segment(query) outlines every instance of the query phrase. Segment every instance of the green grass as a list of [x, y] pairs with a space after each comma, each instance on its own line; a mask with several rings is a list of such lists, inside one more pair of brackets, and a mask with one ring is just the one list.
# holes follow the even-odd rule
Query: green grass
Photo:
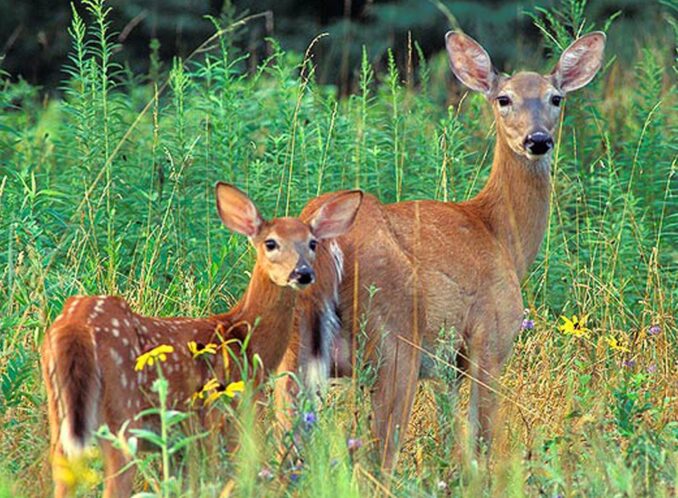
[[[475, 195], [487, 176], [493, 147], [492, 114], [480, 95], [456, 95], [444, 53], [418, 65], [413, 75], [400, 74], [392, 63], [385, 74], [373, 74], [366, 48], [355, 94], [338, 100], [333, 89], [315, 84], [312, 61], [272, 44], [272, 56], [250, 75], [244, 71], [247, 56], [231, 48], [229, 28], [209, 42], [210, 50], [172, 63], [166, 73], [155, 62], [149, 75], [132, 74], [117, 62], [104, 4], [90, 1], [91, 21], [73, 20], [71, 61], [64, 76], [62, 98], [42, 99], [39, 89], [4, 78], [0, 95], [0, 269], [0, 496], [46, 496], [50, 493], [45, 395], [39, 372], [37, 351], [46, 328], [57, 315], [66, 297], [75, 294], [120, 294], [144, 314], [196, 316], [226, 311], [244, 290], [253, 259], [244, 239], [224, 231], [216, 215], [212, 186], [219, 179], [246, 189], [267, 217], [295, 214], [318, 193], [358, 186], [386, 201], [421, 198], [456, 201]], [[255, 424], [250, 402], [224, 410], [242, 444], [206, 448], [196, 441], [171, 459], [168, 473], [161, 465], [161, 453], [139, 454], [139, 489], [168, 496], [218, 496], [226, 490], [237, 496], [674, 496], [678, 487], [678, 409], [676, 311], [678, 300], [678, 213], [676, 201], [676, 65], [667, 47], [675, 47], [675, 19], [667, 5], [664, 25], [658, 26], [654, 40], [639, 47], [634, 60], [607, 57], [608, 64], [590, 87], [569, 97], [554, 157], [552, 207], [547, 235], [522, 291], [536, 327], [520, 335], [502, 381], [501, 430], [489, 467], [468, 458], [464, 449], [466, 392], [459, 401], [440, 399], [436, 382], [423, 383], [396, 474], [381, 475], [370, 440], [367, 394], [346, 384], [336, 388], [312, 429], [304, 430], [291, 453], [304, 459], [302, 469], [292, 469], [292, 457], [281, 463], [270, 409], [263, 412], [269, 423]], [[589, 314], [590, 338], [566, 337], [557, 330], [561, 316]], [[584, 21], [576, 11], [568, 18], [542, 26], [564, 43], [562, 26], [579, 26]], [[630, 353], [612, 350], [605, 340], [609, 335], [627, 343]], [[373, 366], [363, 365], [358, 381], [369, 387]], [[364, 446], [349, 452], [346, 438], [359, 438]], [[173, 438], [197, 432], [172, 426]], [[443, 378], [450, 373], [443, 362], [438, 367]], [[647, 333], [652, 324], [661, 327], [658, 335]], [[257, 477], [264, 467], [273, 477]]]

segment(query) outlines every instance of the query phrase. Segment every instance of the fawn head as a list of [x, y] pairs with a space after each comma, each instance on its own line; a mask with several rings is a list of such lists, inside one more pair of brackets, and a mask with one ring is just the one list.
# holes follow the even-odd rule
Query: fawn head
[[256, 265], [261, 267], [273, 283], [279, 286], [289, 286], [296, 289], [301, 289], [315, 282], [314, 264], [319, 241], [340, 236], [351, 227], [361, 203], [363, 194], [360, 190], [343, 192], [329, 198], [316, 212], [307, 224], [296, 218], [284, 217], [267, 221], [262, 218], [253, 202], [242, 191], [231, 185], [219, 182], [216, 186], [217, 209], [222, 220], [226, 227], [249, 238], [256, 250], [257, 256]]
[[539, 159], [553, 148], [553, 136], [559, 120], [561, 104], [567, 93], [585, 86], [591, 81], [602, 65], [604, 47], [606, 38], [604, 32], [593, 32], [577, 39], [564, 51], [552, 72], [546, 75], [530, 72], [520, 72], [512, 76], [500, 75], [493, 66], [489, 56], [482, 46], [470, 37], [460, 32], [447, 32], [446, 45], [453, 73], [467, 87], [483, 93], [492, 102], [497, 128], [498, 139], [504, 139], [515, 153], [531, 160]]

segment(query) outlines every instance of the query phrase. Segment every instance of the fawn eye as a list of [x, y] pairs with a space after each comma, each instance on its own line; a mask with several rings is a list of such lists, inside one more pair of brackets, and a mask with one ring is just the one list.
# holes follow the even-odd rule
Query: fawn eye
[[265, 247], [267, 251], [272, 251], [278, 248], [278, 243], [273, 239], [266, 239], [264, 243]]
[[498, 96], [497, 99], [496, 99], [500, 107], [506, 107], [510, 105], [511, 103], [511, 99], [507, 96]]
[[318, 242], [314, 239], [309, 241], [309, 249], [312, 251], [316, 251]]
[[551, 97], [551, 104], [557, 107], [559, 107], [562, 101], [563, 97], [558, 95], [555, 95]]

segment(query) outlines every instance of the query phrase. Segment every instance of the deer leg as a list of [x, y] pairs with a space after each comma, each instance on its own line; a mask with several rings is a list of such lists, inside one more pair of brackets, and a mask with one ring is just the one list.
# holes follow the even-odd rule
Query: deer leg
[[124, 470], [123, 469], [130, 463], [130, 459], [123, 454], [123, 452], [113, 447], [111, 443], [103, 441], [101, 446], [104, 465], [104, 485], [103, 498], [128, 498], [132, 493], [135, 471], [134, 465]]
[[381, 446], [381, 466], [387, 472], [392, 470], [396, 463], [398, 448], [406, 433], [416, 391], [420, 365], [420, 357], [419, 350], [405, 343], [397, 342], [388, 354], [384, 356], [377, 381], [372, 393], [373, 414], [373, 430]]
[[68, 484], [58, 478], [61, 469], [60, 468], [64, 461], [64, 455], [60, 443], [57, 442], [53, 447], [51, 453], [52, 474], [54, 482], [54, 498], [64, 498], [72, 496], [74, 491]]
[[279, 429], [283, 433], [291, 428], [295, 410], [294, 405], [294, 401], [299, 389], [298, 385], [294, 378], [283, 373], [288, 372], [297, 372], [299, 364], [296, 351], [290, 348], [286, 352], [276, 373], [281, 376], [275, 381], [274, 392], [274, 406]]
[[494, 425], [498, 402], [497, 398], [498, 386], [498, 378], [501, 372], [501, 368], [497, 359], [488, 359], [480, 361], [476, 367], [472, 368], [471, 393], [469, 412], [472, 442], [477, 452], [484, 450], [488, 451], [494, 435]]
[[[490, 343], [486, 340], [481, 342], [477, 340], [471, 350], [470, 366], [471, 380], [471, 396], [469, 410], [469, 415], [471, 427], [471, 433], [476, 451], [484, 450], [488, 452], [495, 434], [496, 416], [498, 405], [498, 394], [500, 390], [500, 378], [504, 362], [510, 350], [510, 345], [503, 347], [495, 342]], [[512, 338], [512, 334], [508, 331], [502, 331], [496, 333], [501, 338], [501, 333], [505, 332], [504, 337]]]

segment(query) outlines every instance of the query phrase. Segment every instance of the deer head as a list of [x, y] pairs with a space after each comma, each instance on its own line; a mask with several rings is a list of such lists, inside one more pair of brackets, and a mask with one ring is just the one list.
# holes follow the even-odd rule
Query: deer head
[[492, 103], [499, 140], [504, 140], [515, 153], [530, 160], [537, 160], [552, 150], [554, 141], [553, 136], [560, 117], [561, 104], [567, 93], [585, 86], [592, 80], [602, 65], [604, 47], [606, 38], [604, 32], [592, 32], [576, 40], [564, 51], [552, 72], [546, 75], [530, 72], [520, 72], [512, 76], [500, 75], [493, 66], [488, 54], [481, 45], [470, 37], [460, 32], [447, 32], [446, 45], [452, 70], [458, 79], [470, 89], [482, 92]]
[[297, 289], [301, 289], [315, 282], [314, 262], [319, 241], [340, 236], [351, 227], [362, 200], [362, 191], [347, 191], [334, 196], [321, 206], [309, 222], [305, 223], [296, 218], [284, 217], [265, 222], [253, 202], [242, 191], [231, 185], [219, 182], [216, 186], [217, 209], [224, 225], [233, 231], [247, 236], [257, 252], [256, 264], [265, 272], [273, 283], [282, 287], [287, 286]]

